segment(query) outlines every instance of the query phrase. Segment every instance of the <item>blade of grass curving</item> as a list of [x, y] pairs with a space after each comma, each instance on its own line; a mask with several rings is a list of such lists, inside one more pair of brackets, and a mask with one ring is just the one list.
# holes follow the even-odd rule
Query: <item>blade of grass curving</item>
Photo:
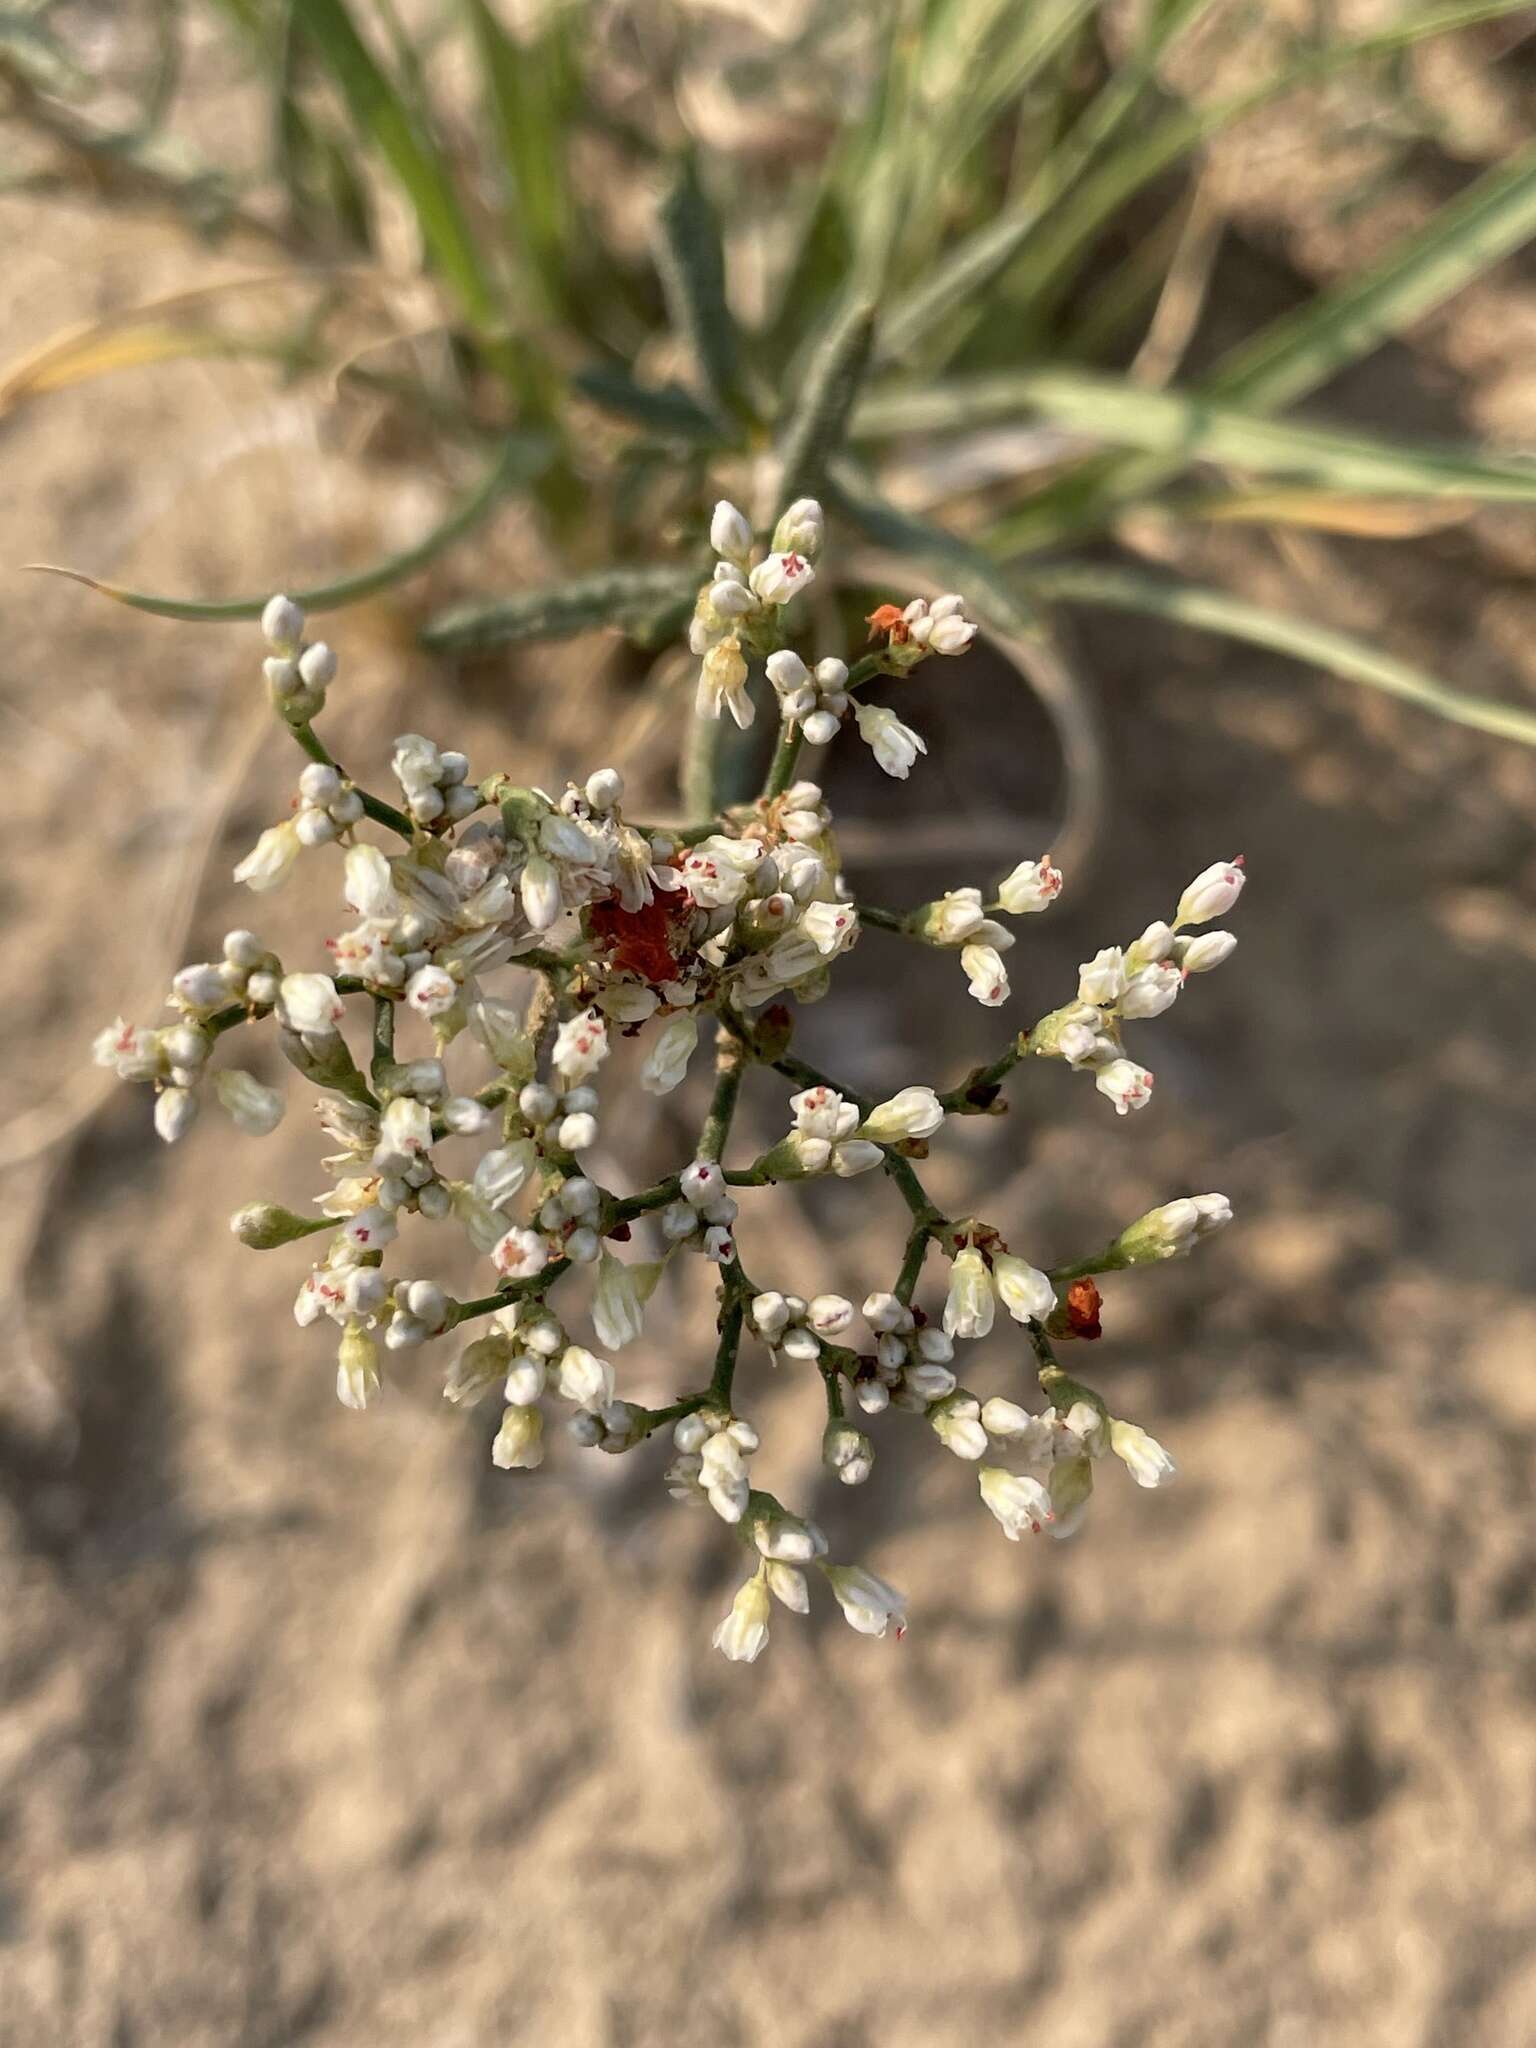
[[875, 327], [876, 309], [872, 304], [854, 301], [835, 311], [819, 342], [811, 349], [793, 401], [783, 419], [778, 439], [781, 503], [802, 495], [815, 495], [820, 489], [828, 465], [842, 447], [853, 408], [869, 362]]
[[1106, 444], [1179, 459], [1179, 463], [1212, 462], [1263, 477], [1304, 478], [1344, 493], [1467, 498], [1498, 502], [1536, 502], [1536, 463], [1486, 458], [1474, 450], [1393, 443], [1265, 417], [1215, 402], [1198, 392], [1159, 391], [1093, 373], [1052, 368], [1000, 374], [874, 396], [859, 406], [854, 423], [855, 436], [876, 438], [899, 432], [955, 433], [1030, 415]]
[[[419, 542], [361, 572], [330, 583], [287, 593], [310, 614], [340, 609], [403, 582], [474, 528], [512, 484], [531, 480], [550, 460], [551, 446], [539, 436], [508, 436], [488, 474], [450, 515]], [[181, 600], [139, 592], [58, 564], [30, 563], [27, 568], [67, 577], [131, 608], [165, 618], [214, 623], [258, 618], [271, 595], [270, 589], [250, 598], [210, 602]]]
[[1032, 301], [1054, 303], [1084, 249], [1134, 194], [1205, 141], [1273, 99], [1419, 41], [1522, 10], [1529, 0], [1467, 0], [1467, 4], [1433, 9], [1370, 36], [1312, 51], [1240, 95], [1201, 107], [1177, 107], [1105, 159], [1066, 197], [1067, 191], [1123, 125], [1140, 100], [1142, 85], [1123, 75], [1111, 81], [1031, 182], [990, 224], [966, 237], [882, 325], [882, 355], [906, 356], [944, 320], [1027, 251], [1027, 281]]
[[1363, 683], [1468, 727], [1536, 746], [1536, 712], [1457, 690], [1426, 672], [1348, 634], [1271, 612], [1219, 590], [1136, 571], [1078, 563], [1052, 563], [1029, 569], [1024, 581], [1032, 595], [1042, 600], [1107, 607], [1172, 620], [1288, 655], [1352, 682]]
[[475, 652], [512, 643], [564, 638], [605, 627], [646, 628], [659, 614], [690, 601], [699, 583], [699, 572], [668, 566], [619, 569], [577, 578], [562, 584], [524, 592], [503, 600], [463, 604], [437, 615], [421, 630], [421, 644], [437, 652]]
[[925, 565], [940, 579], [952, 579], [981, 613], [1004, 631], [1023, 639], [1038, 631], [1040, 624], [1022, 583], [972, 544], [950, 530], [906, 512], [875, 491], [847, 461], [831, 464], [825, 485], [828, 502], [875, 545]]
[[411, 202], [427, 253], [455, 292], [472, 326], [483, 335], [494, 334], [503, 323], [497, 290], [465, 214], [448, 166], [364, 41], [343, 0], [304, 0], [294, 8], [294, 23], [308, 37], [343, 97], [355, 127], [381, 154]]
[[504, 215], [510, 238], [524, 255], [529, 279], [547, 316], [568, 316], [571, 310], [570, 280], [575, 210], [569, 185], [566, 140], [572, 95], [564, 5], [555, 6], [526, 41], [514, 40], [486, 0], [463, 0], [483, 82], [486, 112], [505, 195]]
[[736, 326], [727, 301], [723, 244], [719, 224], [699, 177], [695, 158], [685, 155], [657, 216], [656, 263], [674, 327], [690, 348], [699, 382], [699, 397], [723, 423], [746, 416], [739, 387], [740, 350]]

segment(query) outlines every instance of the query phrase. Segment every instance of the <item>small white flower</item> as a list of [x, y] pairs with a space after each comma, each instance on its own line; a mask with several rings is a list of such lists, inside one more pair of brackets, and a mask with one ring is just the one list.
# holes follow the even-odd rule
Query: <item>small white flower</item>
[[560, 1356], [556, 1383], [561, 1397], [583, 1408], [596, 1411], [615, 1399], [615, 1371], [611, 1363], [596, 1356], [582, 1347], [571, 1344]]
[[525, 862], [519, 881], [519, 891], [524, 913], [535, 932], [549, 929], [559, 917], [562, 905], [559, 875], [553, 863], [543, 853], [531, 853]]
[[751, 526], [743, 514], [730, 501], [722, 500], [716, 503], [709, 528], [710, 545], [715, 554], [738, 564], [744, 564], [752, 550], [753, 537]]
[[493, 1464], [502, 1469], [536, 1469], [543, 1461], [543, 1414], [537, 1406], [508, 1405], [505, 1410], [491, 1452]]
[[728, 1613], [712, 1633], [712, 1644], [731, 1660], [753, 1663], [768, 1644], [770, 1600], [765, 1574], [760, 1568], [738, 1591]]
[[1177, 941], [1177, 962], [1185, 974], [1203, 973], [1215, 968], [1231, 956], [1238, 942], [1235, 934], [1220, 930], [1201, 934], [1191, 939]]
[[554, 1065], [568, 1084], [579, 1083], [592, 1074], [607, 1056], [609, 1048], [606, 1023], [600, 1011], [590, 1009], [579, 1013], [561, 1026], [556, 1034], [552, 1056]]
[[957, 656], [969, 649], [978, 629], [976, 624], [964, 616], [964, 600], [958, 595], [948, 594], [933, 601], [930, 606], [919, 599], [905, 609], [912, 643], [941, 656]]
[[751, 590], [762, 604], [780, 606], [811, 586], [815, 579], [815, 571], [807, 557], [793, 548], [772, 553], [751, 571], [748, 580]]
[[1042, 1460], [1049, 1459], [1053, 1435], [1047, 1418], [1032, 1414], [1020, 1405], [1001, 1397], [993, 1397], [983, 1404], [980, 1419], [988, 1435], [1007, 1442], [1023, 1455]]
[[859, 700], [855, 705], [855, 717], [860, 735], [870, 747], [880, 768], [890, 777], [906, 780], [918, 756], [927, 754], [927, 744], [916, 731], [906, 725], [888, 708]]
[[810, 690], [814, 696], [811, 674], [801, 657], [791, 649], [782, 649], [768, 656], [765, 667], [768, 680], [781, 698], [801, 691]]
[[1099, 1008], [1113, 1007], [1125, 990], [1126, 980], [1122, 948], [1108, 947], [1100, 950], [1093, 960], [1080, 966], [1078, 1001]]
[[599, 1340], [609, 1349], [619, 1349], [641, 1335], [643, 1312], [640, 1297], [629, 1269], [605, 1247], [599, 1254], [592, 1312], [593, 1326]]
[[847, 1621], [860, 1633], [882, 1638], [893, 1622], [899, 1637], [906, 1629], [906, 1598], [893, 1587], [862, 1567], [824, 1565], [822, 1569]]
[[512, 1226], [494, 1246], [490, 1255], [493, 1263], [504, 1276], [516, 1279], [529, 1278], [543, 1271], [549, 1261], [549, 1249], [544, 1237], [522, 1226]]
[[1128, 1020], [1154, 1018], [1170, 1008], [1182, 990], [1183, 975], [1179, 967], [1170, 962], [1148, 964], [1131, 975], [1118, 1004], [1119, 1015]]
[[427, 1103], [408, 1095], [400, 1095], [391, 1099], [380, 1118], [379, 1141], [373, 1156], [373, 1164], [385, 1170], [401, 1170], [426, 1156], [432, 1143], [431, 1113]]
[[1004, 1003], [1010, 994], [1010, 984], [1006, 968], [996, 947], [990, 944], [972, 942], [961, 947], [961, 965], [968, 978], [968, 992], [984, 1007], [997, 1007]]
[[284, 595], [276, 594], [268, 600], [261, 615], [260, 628], [264, 638], [275, 653], [286, 656], [296, 655], [302, 640], [306, 616], [300, 607]]
[[817, 901], [807, 905], [801, 915], [798, 928], [812, 943], [823, 958], [833, 958], [848, 948], [858, 936], [859, 922], [857, 910], [851, 903]]
[[1173, 1459], [1149, 1434], [1134, 1424], [1122, 1421], [1112, 1421], [1109, 1428], [1110, 1448], [1126, 1465], [1136, 1483], [1145, 1488], [1156, 1488], [1169, 1482], [1176, 1476], [1177, 1468]]
[[1187, 924], [1203, 924], [1224, 914], [1236, 903], [1245, 883], [1242, 857], [1230, 862], [1217, 862], [1205, 869], [1188, 885], [1180, 899], [1175, 919], [1175, 930]]
[[1021, 1258], [1007, 1253], [994, 1253], [992, 1261], [992, 1276], [997, 1295], [1013, 1319], [1021, 1323], [1048, 1318], [1056, 1304], [1055, 1290], [1048, 1276]]
[[412, 1008], [425, 1018], [435, 1019], [446, 1014], [459, 999], [459, 986], [452, 976], [440, 967], [429, 965], [419, 969], [407, 982], [404, 995]]
[[954, 1455], [966, 1460], [975, 1460], [985, 1455], [988, 1446], [987, 1433], [980, 1419], [980, 1405], [973, 1396], [955, 1392], [929, 1410], [929, 1420], [940, 1440]]
[[156, 1098], [154, 1108], [154, 1122], [157, 1133], [165, 1143], [176, 1143], [189, 1129], [197, 1114], [197, 1099], [189, 1090], [177, 1087], [169, 1087], [160, 1091]]
[[685, 886], [694, 903], [706, 908], [720, 908], [736, 905], [747, 894], [752, 876], [763, 860], [765, 849], [760, 840], [729, 838], [723, 835], [711, 835], [690, 849], [680, 866]]
[[966, 1247], [957, 1252], [952, 1263], [949, 1289], [943, 1314], [943, 1330], [951, 1338], [970, 1340], [985, 1337], [992, 1328], [994, 1316], [994, 1297], [989, 1271], [981, 1253], [972, 1247]]
[[378, 1393], [380, 1386], [377, 1362], [377, 1347], [358, 1321], [347, 1322], [339, 1345], [336, 1387], [338, 1398], [342, 1404], [355, 1410], [365, 1409], [370, 1399]]
[[824, 540], [825, 526], [823, 508], [815, 498], [804, 497], [794, 501], [781, 516], [775, 528], [772, 540], [774, 551], [791, 552], [813, 558], [820, 552]]
[[1199, 1241], [1225, 1227], [1232, 1219], [1232, 1206], [1224, 1195], [1213, 1193], [1195, 1197], [1176, 1198], [1143, 1215], [1121, 1233], [1113, 1249], [1125, 1264], [1148, 1263], [1186, 1255]]
[[698, 1042], [698, 1026], [695, 1012], [682, 1011], [674, 1014], [654, 1038], [641, 1068], [640, 1083], [644, 1091], [657, 1096], [669, 1093], [681, 1085]]
[[984, 1503], [1000, 1523], [1009, 1540], [1017, 1542], [1026, 1531], [1037, 1533], [1056, 1519], [1051, 1494], [1040, 1481], [1026, 1475], [1017, 1475], [999, 1467], [983, 1467], [979, 1475], [980, 1492]]
[[766, 1560], [760, 1569], [772, 1595], [792, 1611], [803, 1614], [809, 1610], [809, 1595], [804, 1573], [792, 1565], [776, 1560]]
[[1118, 1114], [1123, 1115], [1131, 1110], [1142, 1107], [1150, 1100], [1153, 1083], [1153, 1074], [1128, 1058], [1118, 1058], [1099, 1068], [1096, 1073], [1095, 1086], [1113, 1103]]
[[943, 1123], [945, 1113], [934, 1091], [927, 1086], [912, 1086], [903, 1089], [895, 1096], [876, 1106], [859, 1127], [859, 1135], [883, 1145], [893, 1144], [905, 1139], [924, 1139], [933, 1135]]
[[755, 708], [747, 689], [748, 667], [737, 638], [733, 636], [715, 644], [704, 655], [696, 693], [695, 710], [700, 717], [719, 719], [723, 710], [728, 710], [737, 727], [744, 730], [754, 722]]
[[285, 1105], [282, 1092], [259, 1083], [254, 1076], [241, 1069], [225, 1069], [214, 1075], [214, 1086], [220, 1102], [240, 1130], [250, 1135], [261, 1136], [270, 1134], [282, 1119]]
[[301, 850], [303, 843], [294, 820], [286, 820], [263, 831], [254, 847], [233, 870], [233, 879], [248, 886], [256, 893], [265, 893], [278, 887], [285, 879]]
[[830, 1292], [813, 1297], [807, 1307], [807, 1321], [811, 1329], [824, 1338], [837, 1337], [847, 1330], [854, 1317], [853, 1303], [845, 1297]]
[[93, 1041], [93, 1058], [96, 1065], [112, 1069], [122, 1080], [147, 1081], [155, 1078], [161, 1067], [159, 1034], [147, 1028], [132, 1026], [119, 1016], [98, 1034]]
[[280, 1022], [287, 1028], [304, 1035], [323, 1037], [334, 1033], [345, 1015], [345, 1005], [330, 977], [316, 973], [297, 973], [284, 976], [279, 988], [277, 1004]]
[[970, 939], [987, 920], [980, 889], [968, 886], [948, 892], [916, 913], [918, 927], [931, 944], [958, 946]]
[[1033, 914], [1044, 910], [1059, 895], [1063, 882], [1062, 873], [1053, 866], [1048, 853], [1037, 860], [1022, 860], [998, 886], [998, 900], [1002, 909], [1012, 915]]

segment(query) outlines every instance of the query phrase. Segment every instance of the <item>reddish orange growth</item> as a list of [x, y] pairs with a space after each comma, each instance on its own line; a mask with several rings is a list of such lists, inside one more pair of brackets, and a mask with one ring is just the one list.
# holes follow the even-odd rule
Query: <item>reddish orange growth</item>
[[1086, 1277], [1073, 1282], [1067, 1290], [1065, 1305], [1069, 1335], [1091, 1340], [1099, 1338], [1102, 1334], [1100, 1315], [1102, 1300], [1100, 1291], [1092, 1277]]
[[591, 936], [608, 949], [609, 963], [616, 970], [632, 973], [651, 985], [660, 984], [677, 978], [679, 965], [675, 950], [674, 915], [688, 909], [688, 899], [682, 891], [656, 892], [650, 903], [633, 912], [625, 910], [616, 896], [591, 906], [587, 916]]
[[887, 603], [880, 606], [868, 616], [866, 622], [870, 628], [869, 639], [871, 643], [884, 640], [889, 644], [902, 644], [910, 639], [910, 629], [901, 608], [891, 603]]

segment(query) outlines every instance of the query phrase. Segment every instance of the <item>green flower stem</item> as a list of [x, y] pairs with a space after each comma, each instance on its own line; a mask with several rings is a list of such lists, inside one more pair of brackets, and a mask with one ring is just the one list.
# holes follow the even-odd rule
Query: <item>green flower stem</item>
[[909, 938], [920, 937], [912, 929], [907, 914], [894, 912], [860, 902], [857, 907], [860, 924], [890, 931]]
[[743, 1076], [750, 1051], [742, 1039], [722, 1024], [719, 1028], [716, 1043], [716, 1080], [711, 1105], [699, 1138], [696, 1155], [699, 1159], [718, 1163], [722, 1156], [736, 1110]]
[[948, 1114], [970, 1115], [987, 1113], [996, 1099], [1003, 1081], [1029, 1051], [1031, 1032], [1025, 1029], [1019, 1033], [1007, 1051], [989, 1065], [974, 1069], [959, 1086], [939, 1096], [940, 1104]]
[[[413, 843], [418, 835], [418, 828], [408, 816], [354, 784], [367, 816]], [[308, 722], [285, 722], [303, 751], [315, 762], [334, 768], [345, 777], [345, 771], [333, 757]]]
[[904, 1258], [894, 1291], [899, 1300], [909, 1306], [925, 1260], [931, 1234], [931, 1226], [925, 1223], [916, 1223], [908, 1237]]
[[707, 820], [699, 836], [706, 836], [712, 830], [719, 808], [719, 762], [722, 740], [723, 719], [707, 717], [694, 710], [690, 718], [680, 771], [681, 794], [685, 811], [691, 820]]
[[371, 1076], [377, 1088], [384, 1068], [393, 1062], [395, 1035], [395, 1004], [390, 998], [375, 994], [373, 998], [373, 1019]]
[[609, 1234], [615, 1225], [628, 1222], [669, 1204], [681, 1196], [680, 1177], [673, 1175], [636, 1194], [616, 1200], [610, 1212]]
[[836, 1366], [827, 1362], [827, 1357], [825, 1353], [817, 1363], [823, 1379], [829, 1422], [841, 1421], [845, 1414], [841, 1372]]
[[466, 1302], [451, 1304], [448, 1328], [454, 1328], [466, 1321], [495, 1312], [513, 1303], [532, 1297], [541, 1297], [570, 1267], [570, 1261], [562, 1259], [553, 1262], [541, 1272], [526, 1279], [508, 1283], [494, 1293]]
[[745, 1290], [738, 1267], [734, 1273], [728, 1268], [722, 1281], [723, 1300], [719, 1324], [720, 1336], [709, 1388], [704, 1400], [728, 1410], [731, 1404], [731, 1394], [743, 1324]]
[[781, 727], [779, 739], [772, 758], [762, 794], [765, 802], [781, 796], [793, 781], [803, 738], [798, 721], [785, 720]]

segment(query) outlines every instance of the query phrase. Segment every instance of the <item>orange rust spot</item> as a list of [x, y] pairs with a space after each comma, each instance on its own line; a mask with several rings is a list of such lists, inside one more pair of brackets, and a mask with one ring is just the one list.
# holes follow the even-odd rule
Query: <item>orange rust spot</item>
[[1100, 1291], [1091, 1276], [1074, 1281], [1067, 1290], [1065, 1304], [1069, 1335], [1091, 1340], [1097, 1339], [1103, 1334], [1100, 1314], [1102, 1302]]

